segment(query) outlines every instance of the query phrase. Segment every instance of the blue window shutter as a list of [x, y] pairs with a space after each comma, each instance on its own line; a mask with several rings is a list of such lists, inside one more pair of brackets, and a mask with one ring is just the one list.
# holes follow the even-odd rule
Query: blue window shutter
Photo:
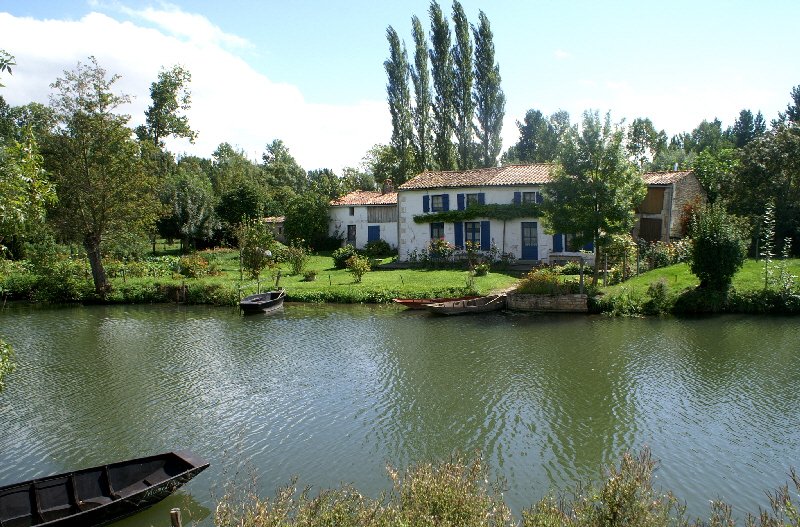
[[458, 195], [457, 193], [457, 210], [464, 210], [465, 208], [465, 196], [463, 193], [459, 193]]
[[514, 196], [513, 200], [514, 204], [515, 204], [519, 205], [521, 202], [521, 192], [514, 192]]
[[368, 242], [380, 240], [380, 228], [379, 224], [374, 226], [368, 226]]
[[483, 205], [485, 204], [485, 193], [479, 193], [478, 196], [478, 204]]
[[553, 235], [553, 251], [556, 252], [562, 252], [563, 250], [563, 234], [558, 233], [560, 234], [557, 234]]
[[423, 199], [423, 212], [426, 213], [430, 211], [430, 196], [424, 194]]
[[538, 191], [536, 195], [536, 203], [539, 204], [543, 202], [543, 196], [541, 192], [542, 191]]
[[481, 237], [480, 246], [481, 250], [486, 251], [490, 250], [491, 246], [490, 221], [481, 221]]
[[588, 242], [583, 248], [583, 250], [589, 251], [593, 251], [594, 249], [594, 243], [592, 242]]
[[463, 227], [463, 223], [461, 222], [454, 223], [455, 247], [464, 247]]
[[442, 197], [442, 203], [443, 211], [449, 211], [449, 194], [443, 194]]

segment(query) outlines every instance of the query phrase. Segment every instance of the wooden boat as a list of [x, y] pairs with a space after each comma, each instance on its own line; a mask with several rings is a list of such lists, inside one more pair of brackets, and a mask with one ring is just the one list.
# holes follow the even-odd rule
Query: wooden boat
[[415, 309], [420, 310], [425, 309], [426, 304], [436, 303], [453, 302], [451, 301], [466, 300], [481, 298], [478, 296], [461, 296], [463, 297], [445, 298], [434, 298], [412, 299], [405, 299], [397, 298], [393, 299], [393, 302], [397, 303], [409, 309]]
[[167, 496], [207, 467], [209, 463], [189, 452], [182, 451], [135, 459], [36, 479], [6, 486], [0, 488], [0, 527], [90, 527], [104, 525], [153, 505]]
[[285, 296], [285, 289], [276, 290], [247, 296], [239, 302], [239, 307], [244, 314], [260, 313], [272, 311], [276, 310], [282, 306]]
[[466, 300], [459, 300], [447, 302], [426, 304], [424, 308], [433, 313], [443, 315], [456, 315], [474, 313], [482, 313], [500, 310], [505, 307], [506, 299], [506, 295], [502, 294], [492, 295]]

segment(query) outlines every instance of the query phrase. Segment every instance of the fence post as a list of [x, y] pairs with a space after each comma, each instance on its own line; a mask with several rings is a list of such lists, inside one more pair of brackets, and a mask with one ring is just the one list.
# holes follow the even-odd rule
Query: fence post
[[170, 515], [171, 523], [172, 527], [182, 527], [181, 512], [181, 508], [174, 508], [170, 510]]

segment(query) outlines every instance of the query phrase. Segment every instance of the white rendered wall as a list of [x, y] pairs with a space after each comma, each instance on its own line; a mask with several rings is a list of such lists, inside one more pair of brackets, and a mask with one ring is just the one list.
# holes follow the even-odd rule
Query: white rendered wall
[[342, 244], [346, 243], [347, 231], [347, 225], [356, 225], [356, 242], [355, 247], [362, 250], [368, 240], [368, 226], [380, 226], [380, 239], [382, 239], [394, 248], [398, 246], [397, 227], [397, 223], [393, 222], [385, 223], [369, 223], [367, 210], [368, 206], [361, 205], [352, 207], [354, 210], [354, 215], [350, 215], [350, 206], [336, 206], [330, 207], [330, 217], [329, 232], [330, 236], [338, 236], [344, 240]]

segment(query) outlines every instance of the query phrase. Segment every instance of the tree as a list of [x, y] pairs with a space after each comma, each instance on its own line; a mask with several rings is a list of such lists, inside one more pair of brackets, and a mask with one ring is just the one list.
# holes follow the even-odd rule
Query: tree
[[179, 113], [181, 111], [188, 111], [191, 106], [191, 93], [187, 87], [191, 80], [191, 73], [182, 67], [176, 65], [168, 70], [162, 69], [158, 75], [158, 80], [151, 84], [150, 92], [152, 103], [145, 113], [147, 123], [136, 128], [136, 132], [141, 140], [149, 139], [157, 148], [164, 149], [163, 139], [170, 136], [187, 138], [192, 143], [198, 134], [189, 127], [188, 117]]
[[545, 199], [542, 205], [543, 215], [553, 232], [574, 233], [576, 244], [581, 245], [592, 242], [595, 246], [594, 284], [597, 284], [601, 250], [612, 235], [626, 233], [632, 228], [635, 220], [634, 209], [645, 197], [645, 186], [639, 173], [626, 155], [623, 143], [624, 134], [620, 125], [612, 127], [609, 113], [601, 123], [598, 112], [584, 112], [582, 131], [570, 129], [559, 164], [553, 174], [553, 181], [545, 186]]
[[740, 166], [739, 155], [734, 149], [726, 148], [715, 153], [709, 150], [703, 151], [698, 155], [693, 164], [693, 170], [707, 194], [709, 202], [713, 203], [720, 199], [730, 195], [735, 175]]
[[658, 155], [661, 150], [666, 147], [667, 139], [664, 131], [657, 132], [652, 122], [649, 118], [636, 118], [631, 124], [627, 133], [627, 142], [626, 147], [629, 154], [633, 161], [642, 169], [651, 164]]
[[247, 271], [250, 277], [255, 280], [259, 279], [261, 271], [274, 263], [273, 254], [275, 247], [275, 241], [271, 231], [261, 219], [250, 219], [241, 223], [236, 230], [242, 268]]
[[387, 179], [391, 179], [393, 173], [394, 173], [399, 162], [393, 149], [389, 145], [376, 144], [366, 153], [361, 163], [365, 173], [372, 176], [372, 181], [377, 185], [382, 185]]
[[[242, 150], [236, 150], [228, 143], [221, 143], [212, 155], [210, 178], [216, 195], [220, 196], [231, 191], [245, 184], [266, 186], [266, 181], [262, 172], [257, 165], [250, 161]], [[233, 224], [239, 223], [238, 218]]]
[[183, 251], [194, 247], [196, 240], [209, 240], [220, 225], [215, 212], [215, 202], [212, 185], [206, 174], [188, 164], [183, 164], [178, 167], [176, 173], [168, 178], [163, 192], [162, 201], [170, 210], [171, 214], [158, 222], [159, 230], [163, 236], [180, 238]]
[[464, 170], [474, 167], [473, 156], [474, 149], [473, 142], [473, 121], [475, 110], [475, 103], [472, 96], [473, 82], [475, 74], [472, 67], [473, 47], [470, 34], [470, 26], [462, 6], [457, 0], [453, 1], [453, 15], [455, 43], [452, 49], [453, 71], [453, 101], [455, 134], [457, 139], [458, 163], [459, 169]]
[[374, 191], [376, 187], [375, 177], [369, 172], [352, 167], [346, 167], [343, 169], [342, 182], [342, 194], [358, 190]]
[[304, 192], [308, 187], [308, 183], [307, 172], [301, 167], [290, 153], [288, 148], [281, 139], [276, 139], [267, 145], [262, 157], [264, 173], [266, 177], [266, 184], [271, 187], [288, 187], [295, 193], [299, 194]]
[[316, 194], [309, 193], [297, 197], [290, 203], [285, 215], [284, 226], [284, 233], [287, 239], [291, 241], [303, 240], [312, 247], [319, 247], [324, 243], [328, 236], [329, 212], [329, 202], [325, 197]]
[[251, 182], [246, 180], [240, 182], [236, 187], [226, 192], [221, 195], [216, 210], [217, 215], [223, 223], [225, 228], [230, 232], [240, 223], [247, 220], [255, 218], [259, 218], [263, 216], [265, 197], [263, 189]]
[[478, 141], [478, 155], [480, 167], [496, 167], [502, 144], [501, 134], [505, 107], [505, 96], [500, 86], [501, 78], [499, 71], [499, 66], [495, 62], [495, 53], [492, 33], [488, 19], [482, 10], [479, 15], [479, 24], [477, 28], [473, 29], [475, 42], [475, 84], [473, 97], [476, 110], [477, 124], [475, 131]]
[[518, 163], [539, 163], [552, 162], [557, 159], [560, 148], [561, 138], [553, 122], [553, 115], [548, 121], [539, 110], [529, 109], [526, 114], [523, 122], [517, 121], [520, 137], [517, 143], [511, 147], [504, 155], [504, 161]]
[[453, 60], [451, 52], [451, 38], [449, 26], [440, 6], [433, 0], [429, 10], [431, 22], [431, 42], [432, 46], [429, 52], [432, 76], [435, 94], [433, 107], [434, 123], [434, 161], [440, 170], [455, 170], [457, 166], [452, 141], [454, 126], [454, 95]]
[[418, 17], [412, 16], [412, 29], [415, 45], [414, 66], [411, 70], [411, 76], [414, 88], [415, 104], [413, 111], [413, 120], [415, 132], [413, 139], [415, 165], [417, 173], [432, 169], [432, 146], [433, 140], [432, 131], [430, 74], [428, 68], [428, 51], [424, 31]]
[[346, 192], [345, 187], [345, 182], [341, 179], [330, 169], [316, 169], [308, 172], [308, 177], [310, 184], [310, 191], [319, 195], [323, 196], [329, 200], [335, 199], [341, 196]]
[[741, 149], [758, 137], [762, 136], [766, 130], [766, 125], [760, 112], [754, 117], [751, 111], [747, 109], [742, 109], [733, 126], [729, 128], [726, 134], [735, 147]]
[[[0, 48], [0, 73], [6, 72], [12, 75], [12, 69], [11, 67], [16, 65], [14, 56], [10, 54], [6, 51]], [[0, 83], [0, 87], [4, 87], [4, 85]]]
[[[790, 93], [792, 100], [787, 106], [786, 113], [779, 113], [780, 121], [787, 122], [800, 123], [800, 85], [794, 87]], [[777, 123], [773, 123], [774, 126]]]
[[60, 127], [45, 151], [45, 159], [56, 184], [59, 206], [55, 216], [57, 226], [64, 237], [81, 240], [89, 259], [96, 292], [103, 299], [110, 287], [102, 262], [103, 240], [108, 235], [136, 232], [147, 232], [153, 224], [161, 206], [155, 195], [155, 181], [142, 168], [139, 149], [127, 124], [130, 116], [113, 113], [117, 108], [130, 101], [128, 95], [113, 93], [114, 84], [120, 79], [118, 75], [108, 76], [92, 56], [88, 64], [79, 63], [74, 71], [64, 71], [64, 77], [56, 80], [51, 86], [55, 93], [51, 95], [51, 105], [59, 119]]
[[723, 205], [719, 204], [711, 204], [700, 211], [692, 223], [690, 233], [692, 240], [690, 259], [690, 271], [700, 279], [700, 288], [723, 292], [727, 291], [736, 272], [742, 267], [746, 253], [746, 236], [734, 218], [728, 215]]
[[387, 30], [387, 36], [390, 46], [390, 58], [383, 63], [388, 76], [387, 93], [392, 123], [391, 145], [399, 161], [396, 173], [393, 174], [394, 179], [400, 183], [405, 182], [413, 166], [413, 131], [409, 88], [408, 83], [410, 71], [405, 47], [401, 42], [395, 30], [390, 25]]

